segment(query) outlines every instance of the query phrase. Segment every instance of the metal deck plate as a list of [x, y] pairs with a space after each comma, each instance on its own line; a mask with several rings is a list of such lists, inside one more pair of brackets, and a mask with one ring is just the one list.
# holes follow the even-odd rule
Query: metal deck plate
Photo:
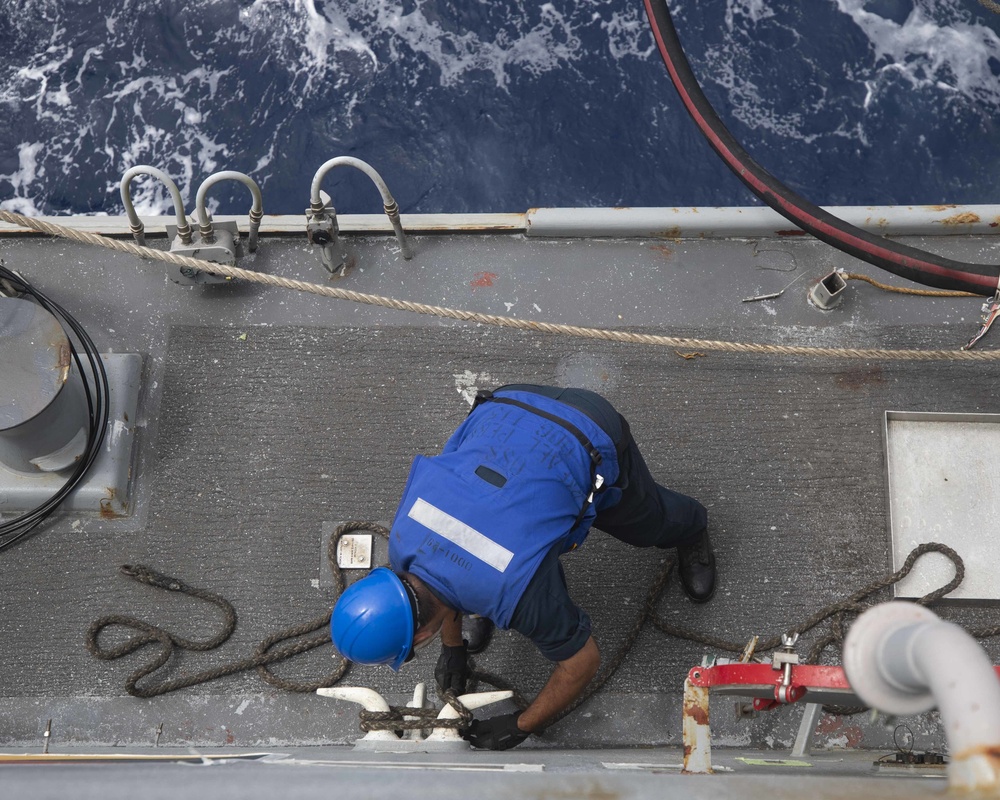
[[[71, 512], [84, 512], [98, 514], [109, 519], [129, 515], [129, 484], [142, 359], [138, 354], [105, 354], [101, 356], [105, 364], [109, 385], [109, 426], [102, 450], [84, 479], [64, 503], [63, 508]], [[16, 514], [39, 506], [58, 491], [68, 478], [65, 472], [28, 474], [9, 469], [0, 463], [0, 514]]]
[[[991, 532], [1000, 511], [1000, 414], [925, 413], [888, 411], [885, 423], [889, 508], [894, 568], [898, 569], [914, 546], [929, 541], [944, 543], [962, 554], [966, 568], [965, 581], [948, 598], [972, 600], [1000, 600], [1000, 582], [996, 578], [1000, 561]], [[946, 558], [932, 553], [922, 566], [894, 587], [896, 597], [917, 598], [950, 581], [954, 570]]]

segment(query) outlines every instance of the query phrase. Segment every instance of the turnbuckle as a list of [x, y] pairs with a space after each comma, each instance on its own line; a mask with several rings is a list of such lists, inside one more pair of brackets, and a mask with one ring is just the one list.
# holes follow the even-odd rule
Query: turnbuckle
[[796, 702], [803, 693], [792, 686], [792, 667], [799, 663], [799, 656], [793, 651], [799, 637], [797, 631], [789, 634], [781, 634], [782, 648], [774, 653], [772, 657], [772, 669], [783, 671], [781, 683], [775, 686], [775, 701], [782, 704]]

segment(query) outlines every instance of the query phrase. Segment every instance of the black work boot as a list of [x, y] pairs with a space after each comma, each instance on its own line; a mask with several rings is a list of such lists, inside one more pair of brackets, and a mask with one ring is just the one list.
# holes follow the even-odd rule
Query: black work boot
[[716, 566], [714, 554], [706, 527], [692, 543], [677, 547], [680, 581], [685, 592], [694, 602], [703, 603], [711, 599], [714, 594], [716, 586]]
[[484, 651], [491, 639], [495, 626], [492, 620], [478, 615], [470, 615], [463, 620], [463, 635], [467, 642], [467, 651], [471, 656]]

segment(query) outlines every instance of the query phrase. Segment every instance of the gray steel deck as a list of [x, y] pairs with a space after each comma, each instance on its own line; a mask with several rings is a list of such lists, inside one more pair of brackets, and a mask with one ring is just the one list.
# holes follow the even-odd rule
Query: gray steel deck
[[[167, 279], [165, 266], [55, 240], [0, 237], [0, 256], [75, 314], [103, 350], [144, 354], [133, 482], [134, 514], [126, 519], [64, 518], [0, 558], [3, 612], [0, 624], [0, 746], [7, 750], [37, 749], [47, 720], [53, 719], [53, 746], [150, 746], [162, 722], [161, 746], [280, 748], [347, 743], [356, 736], [356, 711], [344, 703], [271, 689], [251, 672], [149, 701], [125, 696], [122, 682], [144, 656], [107, 664], [90, 658], [82, 635], [94, 617], [120, 610], [192, 635], [209, 630], [217, 617], [199, 603], [138, 586], [115, 574], [120, 563], [143, 563], [228, 597], [241, 615], [232, 640], [212, 654], [184, 655], [169, 676], [247, 655], [268, 632], [324, 613], [333, 595], [319, 584], [323, 525], [350, 519], [391, 520], [413, 453], [434, 453], [469, 409], [463, 391], [513, 381], [577, 385], [601, 391], [626, 415], [654, 473], [666, 484], [700, 498], [709, 509], [720, 569], [720, 591], [707, 607], [694, 606], [672, 585], [660, 611], [671, 621], [735, 640], [778, 632], [890, 570], [881, 421], [885, 410], [999, 412], [996, 364], [876, 362], [709, 353], [687, 359], [670, 349], [515, 332], [366, 307], [257, 286], [180, 287]], [[959, 348], [975, 330], [981, 300], [901, 297], [852, 281], [842, 308], [823, 313], [805, 302], [806, 287], [835, 266], [874, 274], [874, 270], [801, 236], [750, 240], [536, 240], [516, 234], [417, 236], [415, 260], [403, 263], [386, 237], [356, 238], [360, 266], [339, 285], [363, 291], [511, 316], [718, 339], [843, 347]], [[682, 678], [710, 649], [647, 630], [610, 686], [586, 707], [530, 745], [534, 749], [679, 745]], [[594, 532], [584, 548], [564, 559], [572, 593], [591, 613], [602, 652], [611, 654], [640, 605], [662, 554], [631, 549]], [[789, 748], [801, 713], [796, 707], [737, 721], [726, 699], [713, 703], [715, 742], [743, 748]], [[548, 665], [513, 634], [500, 633], [480, 664], [533, 694], [547, 677]], [[322, 283], [325, 274], [301, 237], [264, 239], [259, 253], [241, 266]], [[891, 730], [854, 718], [825, 717], [816, 745], [891, 748]], [[426, 655], [398, 673], [355, 667], [344, 683], [375, 686], [399, 702], [419, 679], [433, 683], [433, 655]], [[996, 260], [994, 239], [978, 236], [910, 240], [970, 260]], [[275, 671], [304, 678], [328, 672], [333, 653], [325, 649]], [[909, 720], [917, 749], [941, 749], [943, 742], [933, 714]], [[995, 621], [996, 607], [966, 603], [941, 612], [966, 625]], [[778, 300], [742, 304], [743, 297], [777, 291], [803, 276]], [[985, 643], [994, 662], [1000, 659], [1000, 642]], [[996, 346], [995, 331], [980, 346]]]

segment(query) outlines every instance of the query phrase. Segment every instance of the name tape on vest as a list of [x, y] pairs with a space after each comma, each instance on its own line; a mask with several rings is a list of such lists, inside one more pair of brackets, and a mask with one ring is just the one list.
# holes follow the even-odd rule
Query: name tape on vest
[[460, 520], [418, 497], [408, 512], [408, 517], [463, 549], [503, 574], [515, 554]]

